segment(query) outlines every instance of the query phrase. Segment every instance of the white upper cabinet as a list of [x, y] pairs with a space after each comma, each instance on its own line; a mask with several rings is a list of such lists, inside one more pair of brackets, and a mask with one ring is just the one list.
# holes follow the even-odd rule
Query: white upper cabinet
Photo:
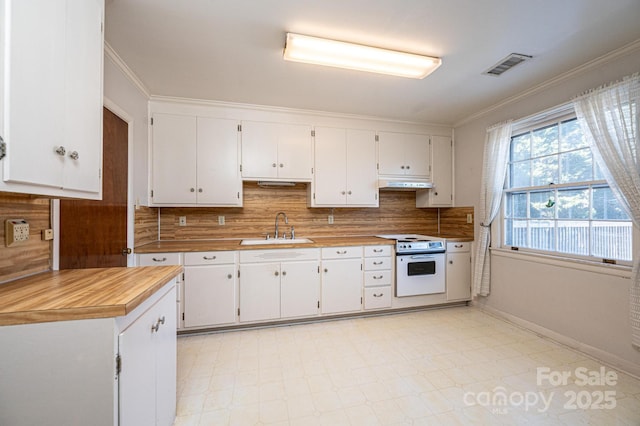
[[239, 140], [238, 123], [232, 120], [171, 114], [155, 113], [153, 117], [152, 132], [153, 137], [151, 158], [151, 205], [178, 206], [200, 205], [213, 206], [242, 206], [242, 183], [239, 170]]
[[312, 207], [378, 207], [378, 196], [377, 181], [375, 132], [367, 130], [360, 130], [324, 127], [315, 127], [315, 173], [309, 201]]
[[69, 0], [5, 0], [0, 3], [0, 21], [3, 33], [0, 43], [0, 116], [0, 134], [6, 144], [6, 157], [1, 161], [2, 175], [0, 190], [44, 195], [94, 199], [101, 199], [103, 26], [104, 0], [73, 1]]
[[388, 176], [408, 176], [420, 178], [430, 178], [430, 140], [428, 135], [390, 132], [378, 132], [378, 138], [379, 160], [379, 175]]
[[451, 137], [445, 136], [431, 136], [432, 148], [432, 179], [433, 187], [428, 190], [421, 190], [416, 192], [416, 207], [450, 207], [454, 205], [453, 188], [453, 146]]
[[312, 145], [311, 126], [304, 125], [264, 122], [242, 121], [242, 179], [247, 180], [280, 180], [309, 182], [312, 178]]

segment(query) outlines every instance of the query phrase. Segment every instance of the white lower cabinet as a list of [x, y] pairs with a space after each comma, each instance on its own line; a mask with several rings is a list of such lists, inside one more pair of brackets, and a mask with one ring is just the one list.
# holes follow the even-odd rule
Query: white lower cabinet
[[471, 300], [471, 242], [447, 242], [446, 265], [446, 289], [447, 301], [464, 300]]
[[277, 250], [252, 250], [240, 252], [239, 315], [241, 322], [247, 322], [273, 320], [285, 318], [317, 315], [319, 298], [319, 249], [279, 249]]
[[143, 314], [129, 325], [119, 334], [118, 341], [121, 369], [119, 380], [119, 426], [153, 425], [170, 426], [174, 423], [176, 412], [176, 371], [177, 365], [176, 348], [175, 294], [172, 289]]
[[2, 353], [0, 372], [0, 425], [24, 426], [33, 425], [77, 425], [110, 426], [147, 425], [172, 426], [176, 412], [176, 367], [175, 280], [172, 280], [126, 315], [118, 317], [74, 320], [4, 326], [0, 327], [0, 346]]
[[233, 251], [215, 252], [196, 252], [184, 254], [184, 316], [184, 327], [206, 327], [234, 323], [236, 319], [237, 299], [236, 295], [237, 281], [237, 268], [236, 264], [237, 254]]
[[363, 250], [361, 246], [353, 246], [351, 247], [328, 247], [322, 249], [322, 287], [321, 310], [322, 314], [328, 314], [360, 311], [362, 307], [363, 262], [362, 255]]
[[364, 310], [391, 308], [392, 298], [393, 264], [391, 246], [386, 245], [382, 246], [364, 246]]

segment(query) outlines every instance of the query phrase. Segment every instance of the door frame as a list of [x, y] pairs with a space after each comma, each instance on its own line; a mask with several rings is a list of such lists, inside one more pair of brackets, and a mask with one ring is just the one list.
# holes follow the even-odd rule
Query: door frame
[[[133, 185], [133, 164], [134, 160], [133, 155], [134, 151], [133, 142], [133, 132], [135, 120], [128, 112], [104, 95], [103, 100], [103, 106], [128, 124], [128, 168], [127, 191], [127, 247], [133, 248], [134, 242], [134, 226], [135, 204]], [[59, 236], [60, 234], [60, 199], [53, 199], [51, 205], [51, 222], [54, 233], [52, 260], [52, 270], [59, 270], [60, 246]], [[135, 266], [133, 250], [127, 257], [127, 267]]]

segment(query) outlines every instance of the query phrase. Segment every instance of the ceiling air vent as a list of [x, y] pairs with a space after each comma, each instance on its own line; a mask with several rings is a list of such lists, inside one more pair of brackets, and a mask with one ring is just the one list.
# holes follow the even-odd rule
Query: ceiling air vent
[[532, 58], [532, 56], [521, 54], [516, 53], [512, 53], [502, 60], [483, 73], [484, 74], [495, 76], [499, 76], [508, 70], [521, 63], [527, 60]]

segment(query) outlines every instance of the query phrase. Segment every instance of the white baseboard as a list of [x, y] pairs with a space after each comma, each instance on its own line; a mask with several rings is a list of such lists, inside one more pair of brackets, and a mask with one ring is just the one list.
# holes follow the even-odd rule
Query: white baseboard
[[473, 305], [482, 311], [486, 313], [504, 320], [518, 326], [529, 330], [543, 337], [582, 353], [612, 368], [619, 370], [640, 380], [640, 365], [621, 358], [611, 353], [584, 343], [546, 328], [534, 323], [497, 309], [474, 301]]

